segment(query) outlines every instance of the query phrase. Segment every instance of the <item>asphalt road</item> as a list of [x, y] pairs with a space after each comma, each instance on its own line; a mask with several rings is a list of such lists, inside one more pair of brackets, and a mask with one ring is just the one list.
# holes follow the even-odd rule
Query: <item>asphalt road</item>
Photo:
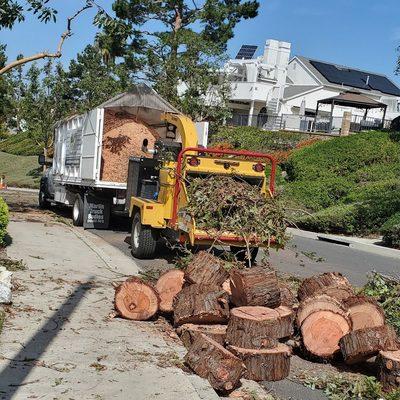
[[[345, 246], [317, 240], [294, 236], [284, 250], [271, 250], [269, 257], [272, 266], [279, 271], [301, 277], [307, 277], [317, 273], [329, 271], [338, 271], [345, 275], [353, 285], [362, 286], [367, 281], [367, 274], [373, 270], [389, 275], [400, 276], [400, 259], [385, 256], [355, 249]], [[94, 230], [91, 231], [130, 256], [130, 235], [127, 231], [128, 227], [118, 224], [118, 230]], [[157, 252], [157, 257], [153, 260], [135, 260], [144, 270], [168, 268], [177, 254], [161, 245]], [[260, 251], [259, 260], [264, 255]]]

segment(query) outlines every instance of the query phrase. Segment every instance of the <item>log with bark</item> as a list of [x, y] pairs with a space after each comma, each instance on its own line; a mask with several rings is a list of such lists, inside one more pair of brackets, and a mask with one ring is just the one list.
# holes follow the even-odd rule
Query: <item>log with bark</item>
[[340, 349], [339, 342], [342, 337], [351, 331], [352, 326], [348, 313], [342, 304], [337, 300], [325, 295], [321, 295], [307, 299], [300, 304], [297, 314], [297, 322], [301, 332], [303, 346], [307, 353], [313, 356], [324, 359], [328, 359], [334, 356]]
[[400, 388], [400, 349], [395, 351], [380, 351], [378, 358], [377, 356], [378, 373], [382, 386], [385, 391], [389, 391]]
[[206, 251], [201, 251], [196, 254], [185, 269], [185, 279], [192, 284], [212, 285], [221, 286], [229, 277], [229, 273], [224, 267], [224, 262], [219, 258]]
[[223, 324], [228, 321], [229, 315], [228, 295], [220, 286], [214, 286], [197, 284], [193, 284], [184, 288], [175, 296], [173, 304], [174, 314], [174, 324], [178, 326], [189, 323], [196, 324]]
[[341, 338], [340, 343], [341, 352], [346, 363], [351, 364], [362, 362], [376, 355], [381, 351], [394, 351], [400, 348], [396, 333], [393, 327], [387, 325], [377, 327], [360, 329], [349, 333]]
[[370, 297], [364, 296], [358, 295], [360, 296], [353, 296], [348, 298], [343, 301], [344, 306], [348, 309], [350, 318], [352, 322], [352, 329], [355, 330], [366, 328], [369, 328], [381, 326], [385, 324], [385, 316], [382, 307], [378, 304], [376, 300]]
[[202, 325], [188, 324], [184, 324], [177, 329], [177, 332], [182, 342], [186, 348], [189, 348], [200, 334], [204, 334], [214, 340], [224, 347], [226, 334], [227, 326], [218, 324], [214, 325]]
[[276, 273], [275, 271], [261, 267], [254, 267], [256, 268], [244, 269], [236, 269], [232, 271], [230, 276], [232, 293], [231, 300], [234, 305], [238, 307], [243, 306], [263, 306], [271, 308], [278, 307], [281, 303], [281, 298], [279, 285]]
[[226, 342], [231, 345], [241, 348], [254, 349], [271, 348], [276, 346], [279, 338], [290, 337], [293, 332], [293, 313], [288, 307], [280, 307], [276, 309], [271, 309], [266, 307], [256, 306], [245, 306], [237, 308], [231, 310], [231, 316], [228, 325], [226, 338]]
[[160, 298], [160, 303], [159, 308], [161, 312], [169, 313], [173, 311], [173, 300], [176, 295], [181, 291], [184, 283], [184, 272], [178, 269], [171, 269], [160, 276], [155, 286]]
[[257, 381], [278, 381], [284, 379], [289, 375], [290, 369], [290, 362], [291, 352], [290, 347], [279, 342], [275, 347], [264, 349], [246, 349], [233, 346], [228, 346], [228, 350], [229, 350], [243, 361], [246, 367], [245, 378]]
[[298, 290], [298, 297], [300, 301], [302, 301], [312, 296], [322, 294], [326, 294], [339, 300], [342, 300], [355, 294], [354, 291], [349, 282], [342, 274], [335, 272], [328, 272], [323, 274], [313, 276], [304, 280]]
[[240, 379], [245, 371], [245, 366], [241, 360], [215, 341], [203, 334], [200, 334], [190, 348], [185, 357], [185, 361], [190, 368], [199, 376], [208, 380], [213, 388], [219, 391], [225, 392], [233, 389], [238, 386]]
[[296, 296], [288, 285], [281, 283], [279, 283], [281, 301], [281, 305], [283, 306], [292, 307], [297, 303]]
[[115, 289], [115, 308], [119, 315], [125, 318], [133, 320], [147, 320], [153, 317], [157, 312], [159, 308], [159, 304], [160, 300], [157, 291], [149, 284], [137, 278], [133, 277], [128, 279]]

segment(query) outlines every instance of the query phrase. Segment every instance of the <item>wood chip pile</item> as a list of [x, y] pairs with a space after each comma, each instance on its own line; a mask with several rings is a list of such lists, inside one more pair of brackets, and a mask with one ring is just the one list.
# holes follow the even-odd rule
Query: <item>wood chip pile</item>
[[126, 183], [127, 179], [128, 165], [130, 156], [143, 156], [150, 157], [141, 150], [144, 139], [148, 139], [148, 144], [149, 148], [154, 148], [154, 143], [159, 137], [158, 132], [144, 123], [144, 122], [132, 115], [127, 113], [115, 112], [108, 110], [105, 113], [103, 133], [101, 171], [101, 180], [111, 182]]
[[292, 348], [286, 343], [296, 343], [291, 338], [298, 333], [301, 337], [303, 357], [325, 362], [339, 356], [349, 365], [363, 362], [375, 355], [380, 378], [386, 391], [399, 386], [400, 378], [400, 350], [399, 341], [393, 328], [385, 323], [384, 313], [374, 299], [356, 295], [348, 280], [338, 273], [327, 273], [306, 279], [302, 283], [297, 294], [299, 302], [297, 307], [291, 290], [279, 281], [275, 271], [263, 266], [246, 269], [235, 268], [227, 273], [222, 260], [205, 251], [196, 254], [184, 271], [171, 270], [162, 275], [154, 287], [136, 278], [129, 279], [116, 289], [115, 302], [116, 310], [122, 317], [135, 320], [145, 320], [154, 317], [157, 312], [170, 313], [177, 332], [188, 351], [184, 361], [196, 374], [208, 380], [215, 389], [221, 392], [228, 392], [237, 387], [242, 377], [257, 381], [279, 381], [289, 376]]

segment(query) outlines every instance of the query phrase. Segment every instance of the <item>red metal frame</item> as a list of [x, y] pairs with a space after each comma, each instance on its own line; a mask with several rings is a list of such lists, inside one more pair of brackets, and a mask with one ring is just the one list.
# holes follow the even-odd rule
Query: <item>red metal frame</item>
[[181, 188], [181, 183], [180, 178], [182, 173], [183, 161], [184, 154], [190, 151], [194, 151], [200, 153], [218, 154], [225, 155], [245, 156], [255, 158], [263, 158], [267, 159], [271, 161], [271, 169], [269, 185], [269, 190], [273, 195], [275, 188], [275, 177], [276, 173], [277, 161], [274, 157], [268, 154], [247, 151], [243, 150], [239, 151], [229, 150], [224, 150], [209, 148], [190, 147], [184, 149], [179, 153], [177, 161], [176, 178], [175, 186], [174, 191], [173, 206], [173, 210], [171, 222], [171, 226], [175, 226], [177, 222], [178, 208], [178, 198]]

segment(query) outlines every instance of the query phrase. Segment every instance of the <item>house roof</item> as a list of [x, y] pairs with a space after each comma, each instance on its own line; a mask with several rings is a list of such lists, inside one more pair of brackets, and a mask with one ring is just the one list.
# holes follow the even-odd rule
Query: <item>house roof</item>
[[345, 93], [341, 93], [340, 95], [332, 97], [318, 101], [318, 103], [323, 104], [332, 104], [365, 109], [382, 108], [386, 108], [387, 105], [370, 98], [361, 94], [349, 92]]
[[285, 100], [294, 97], [298, 96], [304, 93], [306, 93], [312, 90], [319, 88], [321, 86], [315, 85], [292, 85], [285, 88], [284, 91], [283, 97]]
[[343, 88], [357, 89], [373, 93], [384, 94], [400, 97], [400, 88], [387, 77], [384, 75], [343, 66], [331, 63], [324, 62], [300, 56], [296, 56], [317, 79], [321, 84]]

